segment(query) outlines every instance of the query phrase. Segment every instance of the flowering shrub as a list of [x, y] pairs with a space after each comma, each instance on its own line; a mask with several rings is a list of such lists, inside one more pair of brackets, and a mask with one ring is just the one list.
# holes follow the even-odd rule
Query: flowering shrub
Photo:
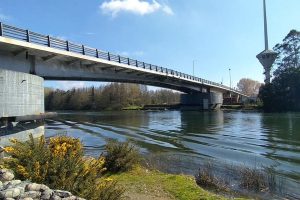
[[37, 183], [42, 183], [47, 185], [51, 188], [66, 190], [71, 191], [74, 195], [83, 197], [87, 199], [102, 199], [106, 200], [115, 199], [119, 199], [122, 195], [124, 191], [118, 186], [114, 180], [103, 176], [104, 172], [106, 171], [105, 164], [105, 158], [101, 156], [98, 159], [90, 157], [84, 157], [83, 147], [79, 139], [63, 136], [50, 138], [48, 143], [43, 136], [37, 140], [30, 136], [30, 140], [26, 142], [22, 142], [15, 140], [10, 141], [14, 144], [4, 149], [11, 157], [7, 159], [4, 159], [4, 166], [15, 171], [16, 176], [21, 179], [27, 179]]
[[10, 155], [10, 158], [4, 160], [7, 167], [15, 171], [17, 177], [23, 179], [27, 179], [32, 180], [39, 183], [46, 181], [46, 178], [49, 166], [49, 162], [50, 152], [45, 145], [45, 141], [44, 136], [35, 141], [31, 135], [30, 141], [26, 142], [19, 142], [18, 140], [12, 139], [11, 141], [13, 145], [4, 148], [4, 151]]
[[50, 138], [49, 148], [51, 152], [54, 157], [62, 157], [69, 156], [73, 157], [79, 154], [81, 155], [83, 153], [82, 149], [82, 145], [79, 139], [75, 139], [70, 137], [64, 136], [59, 136], [61, 137], [56, 137]]

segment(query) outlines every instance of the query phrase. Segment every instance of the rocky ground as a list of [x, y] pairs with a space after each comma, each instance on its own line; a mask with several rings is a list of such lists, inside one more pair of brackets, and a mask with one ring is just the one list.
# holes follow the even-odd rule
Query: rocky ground
[[47, 186], [42, 184], [32, 183], [28, 181], [15, 180], [14, 175], [12, 171], [7, 169], [1, 169], [0, 172], [0, 199], [7, 200], [35, 200], [39, 199], [46, 200], [84, 200], [83, 198], [77, 197], [73, 195], [69, 192], [68, 191], [56, 190], [51, 189]]

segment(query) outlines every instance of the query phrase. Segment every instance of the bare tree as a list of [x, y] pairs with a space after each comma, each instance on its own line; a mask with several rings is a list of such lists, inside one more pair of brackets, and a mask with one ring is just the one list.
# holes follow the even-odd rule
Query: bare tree
[[237, 87], [241, 92], [249, 96], [257, 96], [259, 92], [259, 88], [260, 88], [262, 84], [260, 82], [247, 78], [243, 78], [238, 82]]

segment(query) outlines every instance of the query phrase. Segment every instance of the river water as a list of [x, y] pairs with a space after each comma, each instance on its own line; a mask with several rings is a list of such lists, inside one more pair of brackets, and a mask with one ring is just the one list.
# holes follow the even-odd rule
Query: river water
[[213, 160], [216, 162], [250, 166], [262, 165], [268, 167], [273, 167], [279, 175], [296, 182], [300, 182], [300, 113], [286, 113], [272, 114], [257, 112], [233, 111], [195, 112], [169, 111], [122, 111], [118, 112], [60, 112], [57, 118], [46, 121], [46, 138], [58, 134], [65, 134], [76, 137], [81, 139], [85, 146], [87, 155], [99, 155], [103, 150], [107, 138], [113, 138], [123, 141], [129, 139], [139, 147], [143, 153], [147, 154], [162, 155], [168, 155], [180, 158], [177, 166], [172, 165], [174, 169], [187, 173], [195, 173], [197, 169], [198, 164], [206, 160]]

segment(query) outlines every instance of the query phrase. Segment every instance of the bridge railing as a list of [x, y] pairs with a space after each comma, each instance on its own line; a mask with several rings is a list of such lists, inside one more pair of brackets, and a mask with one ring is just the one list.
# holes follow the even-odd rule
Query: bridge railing
[[214, 82], [193, 76], [180, 72], [174, 70], [151, 64], [132, 59], [94, 48], [89, 47], [84, 45], [78, 44], [65, 40], [53, 37], [49, 35], [45, 35], [37, 33], [27, 30], [4, 24], [4, 23], [0, 22], [0, 36], [11, 38], [28, 42], [49, 47], [67, 51], [84, 55], [103, 59], [114, 62], [125, 64], [132, 66], [158, 72], [163, 73], [167, 75], [173, 75], [182, 78], [195, 81], [203, 84], [207, 84], [223, 88], [231, 91], [240, 92], [227, 86]]

